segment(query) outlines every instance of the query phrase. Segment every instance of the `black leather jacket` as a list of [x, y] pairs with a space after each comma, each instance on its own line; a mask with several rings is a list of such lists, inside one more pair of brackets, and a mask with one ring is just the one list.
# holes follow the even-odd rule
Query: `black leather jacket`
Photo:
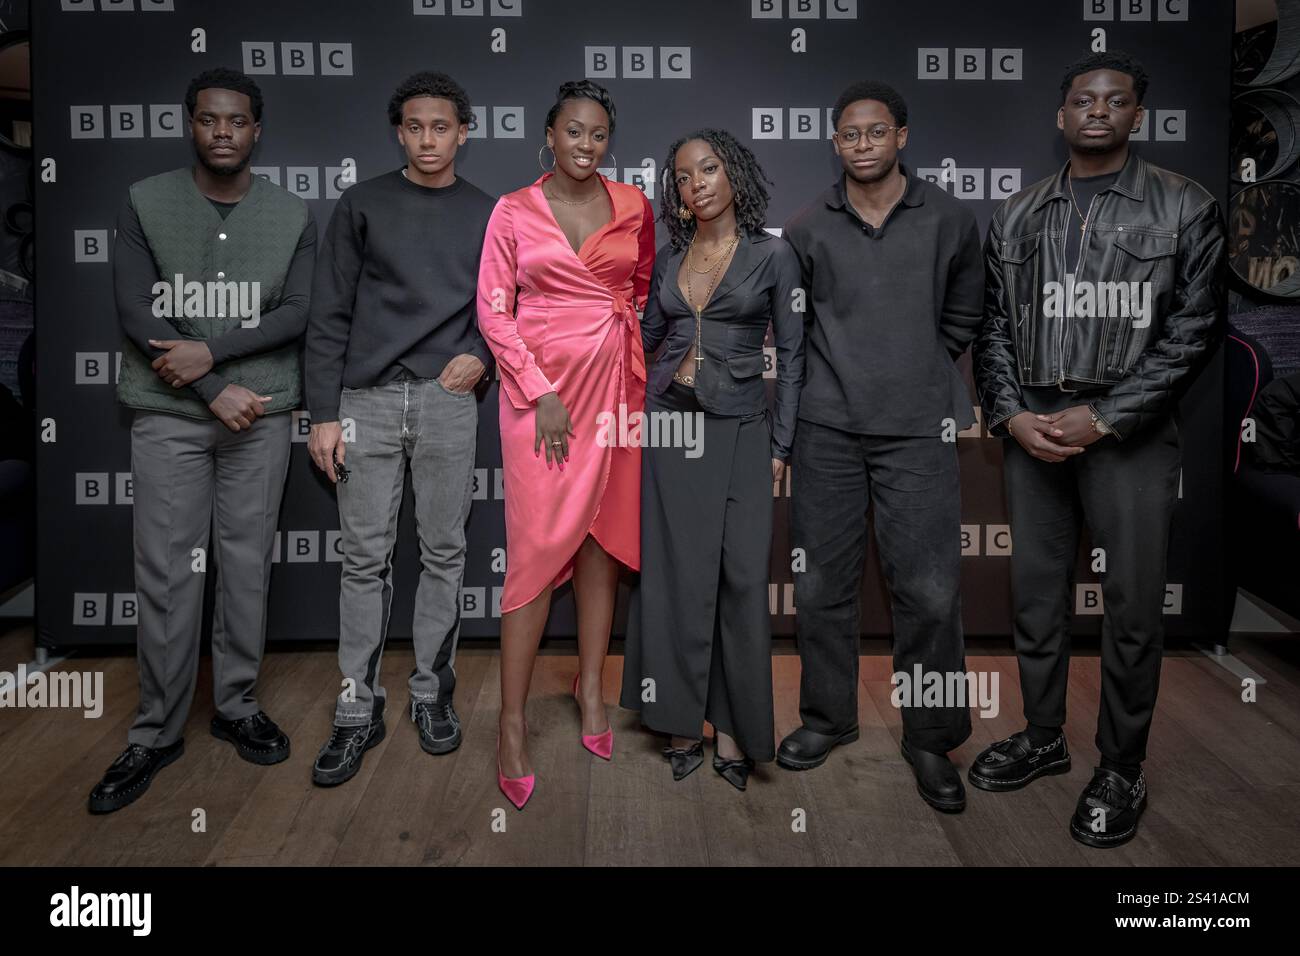
[[[1132, 152], [1114, 183], [1093, 199], [1077, 263], [1064, 263], [1066, 229], [1076, 228], [1066, 181], [1068, 167], [1005, 200], [995, 213], [985, 245], [986, 280], [985, 321], [973, 349], [976, 383], [989, 430], [1005, 434], [1005, 421], [1025, 409], [1020, 386], [1058, 386], [1071, 389], [1112, 386], [1089, 406], [1120, 440], [1166, 415], [1222, 336], [1225, 292], [1225, 235], [1217, 202], [1204, 188], [1189, 179], [1150, 164]], [[1062, 283], [1077, 264], [1076, 282], [1149, 282], [1151, 313], [1147, 326], [1128, 316], [1046, 316], [1043, 301], [1047, 283]]]
[[[694, 387], [697, 400], [706, 411], [719, 415], [748, 416], [767, 412], [767, 394], [763, 376], [769, 366], [763, 347], [769, 322], [772, 326], [776, 350], [775, 412], [772, 423], [772, 458], [789, 460], [804, 375], [804, 314], [796, 309], [795, 290], [801, 286], [800, 266], [793, 248], [764, 231], [741, 237], [728, 268], [701, 315], [700, 330], [703, 358]], [[678, 277], [685, 251], [675, 251], [667, 245], [659, 250], [641, 327], [644, 349], [651, 353], [666, 341], [663, 352], [648, 370], [647, 395], [663, 394], [696, 336], [695, 314], [680, 292]], [[707, 286], [708, 276], [696, 276]]]

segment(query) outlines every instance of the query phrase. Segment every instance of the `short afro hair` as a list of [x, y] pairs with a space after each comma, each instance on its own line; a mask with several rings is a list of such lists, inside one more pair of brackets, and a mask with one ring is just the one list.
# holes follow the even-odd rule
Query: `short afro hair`
[[855, 83], [842, 92], [832, 111], [831, 118], [832, 127], [837, 129], [843, 112], [851, 104], [860, 100], [875, 100], [884, 104], [888, 109], [898, 127], [906, 127], [908, 118], [906, 104], [903, 98], [894, 88], [882, 82], [869, 80]]
[[585, 98], [593, 100], [605, 110], [609, 119], [609, 132], [612, 139], [614, 133], [616, 113], [612, 97], [605, 88], [590, 80], [564, 82], [558, 89], [555, 102], [548, 113], [544, 128], [552, 128], [564, 103], [574, 99]]
[[256, 82], [242, 72], [226, 68], [214, 68], [200, 73], [191, 80], [187, 89], [184, 100], [188, 115], [192, 118], [197, 107], [197, 96], [200, 91], [213, 88], [224, 89], [249, 96], [254, 122], [261, 122], [263, 111], [263, 96]]
[[1092, 53], [1078, 60], [1067, 68], [1061, 82], [1061, 102], [1064, 103], [1074, 80], [1079, 76], [1098, 70], [1111, 70], [1129, 75], [1132, 79], [1138, 105], [1142, 104], [1147, 90], [1149, 77], [1142, 65], [1136, 58], [1122, 51], [1113, 51]]
[[422, 71], [408, 77], [393, 93], [388, 104], [388, 115], [391, 126], [401, 126], [404, 103], [411, 99], [424, 96], [447, 99], [454, 104], [459, 124], [472, 124], [474, 116], [467, 93], [454, 79], [444, 73], [432, 71]]

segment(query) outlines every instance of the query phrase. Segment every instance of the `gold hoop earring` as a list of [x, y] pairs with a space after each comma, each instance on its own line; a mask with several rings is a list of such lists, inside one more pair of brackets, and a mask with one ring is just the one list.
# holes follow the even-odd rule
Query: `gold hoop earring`
[[[550, 144], [544, 144], [539, 148], [538, 155], [539, 165], [543, 172], [552, 172], [555, 168], [556, 159], [553, 148], [548, 145]], [[552, 149], [553, 162], [551, 167], [545, 167], [542, 158], [542, 151], [549, 148]]]
[[686, 223], [690, 221], [693, 217], [693, 213], [684, 204], [678, 208], [677, 215], [681, 222]]

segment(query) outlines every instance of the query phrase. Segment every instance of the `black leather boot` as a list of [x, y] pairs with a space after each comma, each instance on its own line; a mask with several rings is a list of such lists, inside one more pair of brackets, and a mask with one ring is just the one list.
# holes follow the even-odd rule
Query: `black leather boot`
[[780, 744], [776, 758], [777, 763], [786, 769], [799, 770], [812, 769], [824, 763], [832, 749], [836, 746], [856, 741], [859, 737], [859, 731], [856, 727], [838, 734], [822, 734], [801, 726], [788, 735]]
[[918, 792], [929, 805], [943, 812], [954, 813], [964, 810], [966, 803], [965, 789], [958, 772], [945, 754], [938, 754], [912, 747], [904, 740], [901, 747], [902, 756], [912, 767], [917, 783]]

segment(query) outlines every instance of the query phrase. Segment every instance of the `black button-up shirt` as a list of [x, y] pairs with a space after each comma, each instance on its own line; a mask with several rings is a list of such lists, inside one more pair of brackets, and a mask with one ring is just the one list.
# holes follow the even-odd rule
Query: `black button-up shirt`
[[937, 186], [915, 176], [899, 164], [909, 181], [905, 193], [878, 229], [865, 222], [846, 197], [843, 178], [793, 216], [782, 231], [800, 259], [803, 287], [807, 290], [805, 379], [798, 418], [860, 434], [904, 436], [938, 436], [950, 416], [960, 430], [974, 422], [970, 390], [953, 363], [975, 336], [982, 318], [984, 281], [980, 236], [975, 216], [967, 206]]
[[[721, 415], [742, 415], [766, 408], [767, 396], [761, 375], [765, 369], [763, 346], [768, 325], [772, 326], [776, 352], [776, 388], [771, 440], [772, 458], [787, 460], [791, 451], [803, 372], [803, 318], [794, 297], [800, 286], [800, 267], [791, 248], [765, 231], [743, 236], [715, 291], [702, 311], [699, 328], [703, 358], [695, 378], [695, 398], [706, 411]], [[652, 353], [666, 340], [665, 349], [648, 371], [646, 395], [659, 396], [668, 388], [674, 373], [696, 338], [695, 314], [680, 290], [679, 279], [685, 252], [665, 245], [658, 253], [641, 328], [644, 348]]]

